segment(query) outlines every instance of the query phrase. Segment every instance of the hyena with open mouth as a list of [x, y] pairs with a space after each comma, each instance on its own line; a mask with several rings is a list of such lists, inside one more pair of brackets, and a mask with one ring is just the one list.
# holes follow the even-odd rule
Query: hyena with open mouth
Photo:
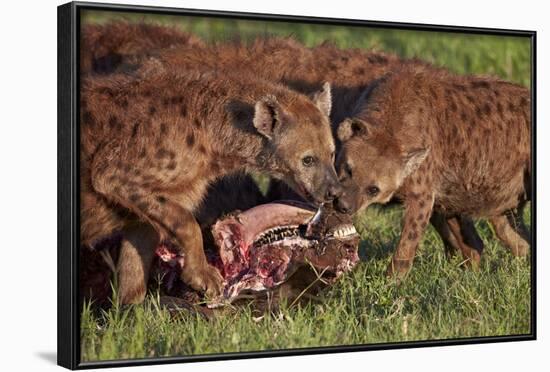
[[[328, 119], [330, 108], [330, 85], [326, 85], [311, 99], [280, 86], [243, 74], [192, 72], [184, 74], [165, 72], [138, 79], [121, 76], [88, 80], [81, 90], [81, 235], [83, 244], [91, 245], [100, 238], [119, 230], [126, 231], [118, 261], [118, 294], [123, 303], [141, 302], [144, 298], [149, 271], [155, 248], [161, 240], [172, 240], [186, 259], [180, 278], [193, 288], [214, 296], [221, 291], [223, 279], [217, 269], [208, 264], [203, 249], [202, 237], [195, 215], [209, 184], [222, 176], [241, 171], [258, 171], [282, 179], [315, 204], [333, 200], [341, 191], [334, 168], [334, 144]], [[142, 221], [137, 230], [135, 220]]]

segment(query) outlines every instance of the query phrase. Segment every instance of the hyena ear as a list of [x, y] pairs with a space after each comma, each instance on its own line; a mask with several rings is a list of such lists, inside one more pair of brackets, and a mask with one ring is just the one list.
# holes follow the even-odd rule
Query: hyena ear
[[414, 172], [419, 167], [429, 154], [431, 148], [427, 147], [429, 148], [424, 148], [414, 149], [410, 151], [406, 154], [404, 158], [405, 164], [403, 178], [405, 178]]
[[359, 119], [352, 119], [348, 118], [339, 124], [337, 131], [337, 136], [340, 141], [344, 142], [355, 136], [362, 135], [367, 135], [367, 123]]
[[330, 117], [331, 110], [332, 106], [332, 101], [331, 86], [329, 82], [325, 82], [321, 90], [317, 92], [312, 95], [312, 100], [320, 110], [320, 111], [328, 117]]
[[269, 95], [259, 100], [255, 105], [254, 112], [253, 123], [258, 132], [270, 139], [273, 137], [274, 132], [276, 128], [279, 123], [279, 113], [280, 109], [276, 97]]

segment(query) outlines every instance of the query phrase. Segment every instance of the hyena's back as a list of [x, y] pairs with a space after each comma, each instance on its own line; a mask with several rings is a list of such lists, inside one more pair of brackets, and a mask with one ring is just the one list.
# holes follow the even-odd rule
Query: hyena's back
[[103, 24], [90, 24], [82, 26], [81, 33], [80, 68], [82, 74], [110, 74], [116, 72], [130, 72], [140, 67], [148, 58], [161, 49], [185, 45], [199, 47], [203, 45], [202, 40], [195, 36], [178, 30], [174, 27], [169, 27], [146, 23], [133, 23], [120, 21]]
[[436, 191], [439, 196], [439, 203], [446, 212], [474, 216], [501, 215], [505, 210], [516, 208], [520, 199], [525, 199], [530, 192], [528, 181], [531, 159], [530, 145], [531, 133], [530, 91], [521, 86], [490, 77], [458, 76], [439, 69], [425, 69], [405, 68], [383, 82], [366, 107], [371, 113], [371, 118], [376, 118], [377, 106], [384, 109], [388, 129], [408, 147], [431, 147], [429, 160], [433, 163]]
[[[530, 115], [530, 93], [528, 89], [496, 79], [479, 78], [466, 81], [458, 81], [453, 85], [446, 81], [448, 89], [456, 88], [456, 92], [450, 95], [442, 114], [443, 118], [439, 123], [440, 141], [435, 143], [447, 150], [442, 151], [447, 167], [455, 172], [444, 173], [461, 178], [463, 187], [458, 189], [457, 200], [447, 200], [448, 204], [460, 203], [457, 209], [469, 215], [498, 215], [509, 209], [517, 207], [519, 198], [524, 199], [530, 194], [529, 173], [531, 166], [530, 141], [531, 136]], [[441, 195], [449, 195], [444, 188], [453, 186], [443, 180]], [[445, 125], [445, 115], [449, 115], [449, 120], [459, 123], [458, 125]], [[445, 90], [439, 92], [447, 94]]]

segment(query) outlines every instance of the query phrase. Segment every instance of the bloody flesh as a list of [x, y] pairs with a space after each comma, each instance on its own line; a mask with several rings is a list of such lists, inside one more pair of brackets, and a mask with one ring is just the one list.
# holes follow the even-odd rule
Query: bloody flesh
[[[357, 249], [359, 238], [348, 216], [339, 214], [328, 208], [323, 207], [316, 211], [306, 204], [292, 201], [264, 204], [245, 211], [224, 217], [215, 223], [212, 230], [216, 247], [207, 250], [207, 256], [211, 264], [218, 268], [225, 280], [224, 293], [218, 298], [211, 300], [210, 307], [234, 300], [241, 292], [248, 291], [256, 292], [272, 289], [289, 279], [295, 271], [304, 266], [312, 266], [318, 271], [330, 275], [331, 280], [338, 278], [342, 273], [351, 269], [358, 261]], [[165, 245], [156, 250], [166, 268], [175, 268], [174, 260], [178, 259], [184, 264], [182, 257], [171, 256], [170, 251]], [[170, 272], [164, 276], [167, 287], [172, 287], [177, 276]]]

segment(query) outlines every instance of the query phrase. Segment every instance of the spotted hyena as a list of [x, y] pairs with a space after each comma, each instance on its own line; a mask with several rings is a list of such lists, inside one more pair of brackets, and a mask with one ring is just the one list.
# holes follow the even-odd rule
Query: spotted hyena
[[[275, 82], [280, 82], [302, 93], [310, 94], [320, 89], [324, 81], [330, 81], [332, 85], [332, 109], [330, 114], [334, 129], [346, 117], [351, 116], [359, 102], [363, 101], [368, 86], [376, 79], [388, 72], [406, 65], [427, 66], [425, 62], [414, 60], [404, 60], [392, 54], [354, 49], [341, 49], [327, 42], [309, 49], [293, 38], [258, 38], [251, 43], [229, 42], [207, 45], [196, 38], [173, 29], [147, 24], [134, 25], [118, 22], [101, 26], [90, 26], [83, 31], [84, 38], [95, 52], [82, 54], [90, 67], [95, 66], [103, 73], [129, 69], [137, 71], [137, 75], [145, 75], [160, 70], [177, 71], [200, 68], [207, 69], [245, 69], [253, 74]], [[451, 252], [468, 245], [480, 252], [483, 246], [471, 220], [463, 215], [454, 219], [447, 219], [434, 212], [431, 221], [445, 243], [446, 251]], [[294, 191], [281, 181], [271, 180], [267, 200], [300, 198]], [[249, 189], [250, 178], [233, 178], [230, 189]], [[210, 188], [210, 199], [217, 199], [218, 186]], [[102, 45], [104, 40], [112, 40], [100, 47], [94, 46], [93, 41]], [[224, 205], [232, 198], [225, 192]], [[216, 214], [216, 209], [203, 208], [211, 214]], [[227, 182], [223, 182], [221, 189], [227, 189]], [[252, 190], [251, 196], [258, 195], [257, 191]]]
[[310, 49], [293, 38], [271, 38], [259, 37], [251, 42], [225, 42], [197, 47], [182, 44], [175, 47], [160, 50], [149, 60], [145, 62], [141, 72], [146, 73], [160, 69], [175, 70], [184, 70], [201, 66], [210, 70], [227, 69], [245, 70], [266, 80], [285, 84], [290, 88], [304, 94], [311, 94], [321, 89], [324, 82], [331, 82], [333, 105], [331, 112], [331, 121], [337, 123], [341, 122], [355, 106], [358, 99], [370, 82], [395, 68], [407, 64], [422, 65], [426, 63], [416, 60], [404, 60], [393, 54], [355, 49], [340, 49], [329, 43], [324, 43]]
[[[240, 43], [222, 44], [212, 48], [196, 50], [189, 55], [186, 51], [190, 49], [184, 46], [160, 52], [159, 59], [163, 65], [176, 69], [184, 67], [197, 60], [210, 60], [209, 67], [214, 68], [220, 64], [232, 66], [245, 66], [256, 73], [284, 83], [299, 92], [310, 92], [315, 89], [326, 79], [333, 85], [331, 119], [334, 135], [338, 125], [344, 118], [353, 116], [368, 98], [371, 84], [389, 72], [408, 66], [420, 69], [431, 69], [428, 63], [414, 59], [402, 59], [392, 54], [382, 53], [359, 49], [340, 49], [330, 43], [325, 43], [312, 48], [307, 48], [292, 38], [275, 38], [267, 39], [259, 38], [249, 45]], [[458, 250], [473, 250], [480, 253], [483, 248], [483, 243], [476, 230], [472, 219], [467, 216], [457, 216], [453, 218], [445, 218], [435, 210], [430, 221], [443, 240], [447, 254], [451, 255]], [[268, 189], [267, 200], [302, 199], [296, 192], [278, 180], [271, 180]]]
[[[100, 25], [84, 25], [81, 30], [81, 73], [84, 80], [90, 80], [121, 72], [133, 74], [156, 53], [161, 50], [178, 46], [204, 47], [204, 43], [198, 38], [170, 27], [162, 26], [146, 23], [117, 22]], [[136, 225], [131, 229], [127, 229], [123, 232], [127, 239], [121, 239], [121, 234], [102, 237], [101, 249], [93, 250], [85, 248], [81, 250], [80, 291], [82, 298], [89, 298], [98, 303], [109, 299], [111, 290], [109, 283], [110, 272], [116, 271], [114, 263], [118, 261], [119, 252], [124, 252], [121, 256], [127, 267], [137, 268], [141, 275], [147, 277], [149, 273], [143, 273], [140, 255], [135, 254], [135, 248], [131, 241], [141, 240], [142, 246], [153, 240], [145, 232], [156, 233], [145, 225], [141, 227]], [[250, 175], [243, 173], [237, 173], [218, 179], [209, 186], [205, 196], [195, 214], [202, 231], [205, 246], [211, 248], [214, 243], [212, 238], [211, 227], [216, 220], [226, 214], [238, 210], [245, 210], [266, 202], [259, 188]]]
[[156, 52], [165, 48], [170, 48], [184, 45], [198, 47], [205, 45], [201, 39], [193, 35], [180, 31], [175, 28], [147, 23], [133, 23], [120, 21], [103, 24], [89, 24], [81, 26], [80, 41], [81, 48], [80, 57], [80, 72], [85, 75], [92, 74], [106, 75], [117, 72], [131, 72], [136, 70]]
[[[84, 79], [92, 79], [122, 72], [129, 73], [137, 71], [152, 58], [162, 51], [179, 47], [194, 48], [206, 48], [206, 44], [199, 38], [194, 35], [180, 31], [174, 27], [165, 26], [142, 22], [134, 23], [122, 21], [116, 21], [103, 24], [88, 24], [81, 27], [81, 73]], [[218, 180], [208, 188], [207, 194], [197, 214], [197, 219], [204, 231], [208, 231], [212, 223], [221, 216], [236, 209], [248, 209], [265, 201], [259, 189], [251, 177], [246, 174], [234, 174]]]
[[[186, 261], [182, 271], [182, 280], [193, 288], [213, 295], [221, 289], [221, 277], [218, 271], [207, 263], [203, 250], [202, 236], [195, 215], [209, 184], [217, 178], [239, 171], [259, 171], [282, 179], [315, 204], [333, 200], [341, 191], [333, 165], [334, 145], [328, 120], [330, 108], [330, 85], [326, 84], [312, 99], [289, 90], [280, 85], [272, 84], [244, 74], [189, 72], [185, 74], [165, 72], [135, 80], [125, 76], [88, 80], [81, 90], [81, 238], [86, 246], [116, 230], [129, 230], [118, 260], [119, 295], [123, 303], [140, 302], [144, 297], [147, 278], [155, 246], [161, 240], [171, 239], [180, 249]], [[148, 239], [131, 237], [145, 233], [143, 228], [135, 232], [136, 219], [149, 226]]]
[[[337, 169], [345, 191], [335, 203], [339, 210], [351, 213], [365, 208], [374, 203], [386, 203], [395, 198], [402, 200], [405, 208], [401, 237], [388, 270], [390, 274], [404, 274], [410, 269], [420, 240], [433, 212], [437, 210], [439, 218], [449, 221], [449, 229], [460, 229], [461, 222], [468, 225], [471, 217], [487, 217], [493, 225], [498, 236], [515, 255], [526, 255], [529, 248], [529, 234], [517, 213], [530, 198], [530, 93], [528, 89], [498, 79], [472, 76], [461, 77], [436, 69], [419, 69], [408, 67], [390, 74], [373, 86], [368, 98], [351, 119], [343, 121], [337, 130], [342, 147], [337, 159]], [[467, 260], [479, 262], [479, 253], [466, 241], [458, 245]]]

